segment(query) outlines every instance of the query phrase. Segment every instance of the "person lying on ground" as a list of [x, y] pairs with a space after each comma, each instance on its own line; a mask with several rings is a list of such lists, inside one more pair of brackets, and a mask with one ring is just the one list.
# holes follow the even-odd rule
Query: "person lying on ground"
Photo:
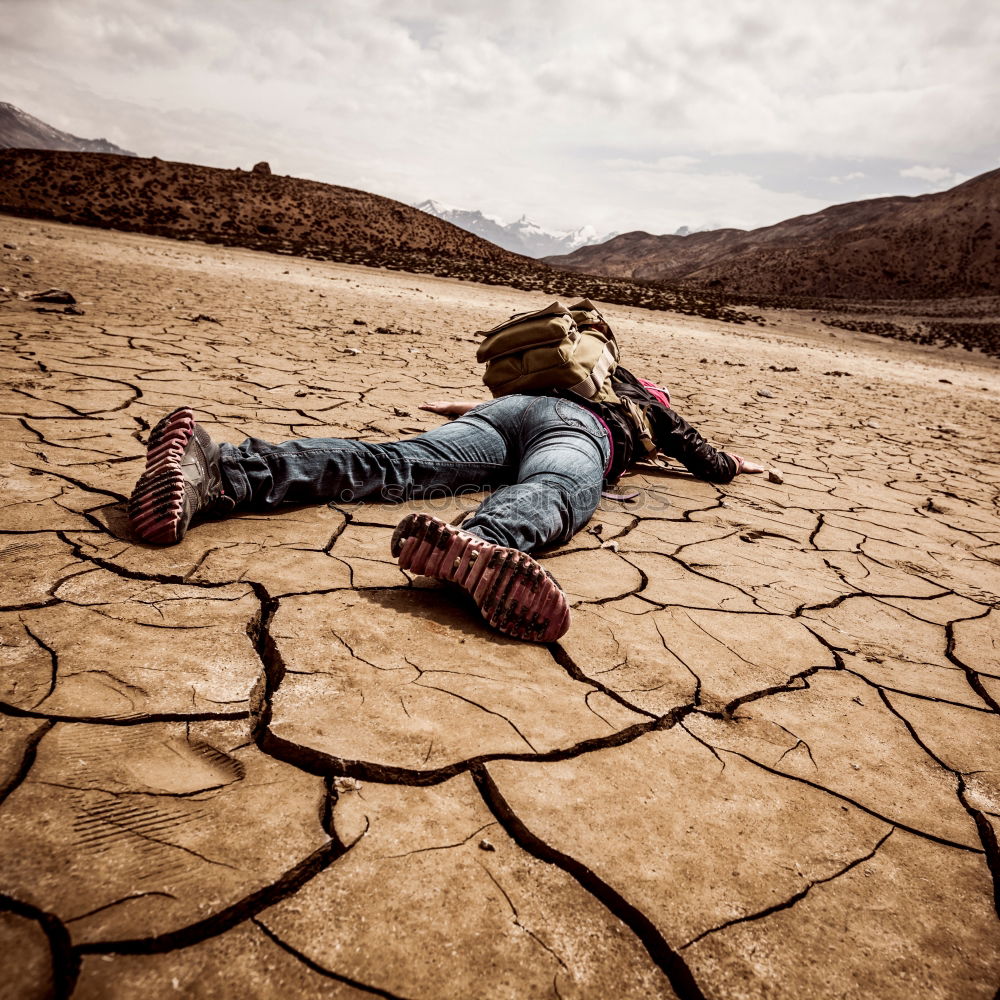
[[[470, 594], [487, 623], [510, 637], [541, 642], [557, 641], [569, 628], [570, 608], [560, 585], [529, 553], [567, 543], [595, 514], [605, 482], [614, 482], [641, 452], [634, 429], [605, 408], [609, 420], [578, 402], [557, 395], [506, 395], [484, 402], [432, 402], [422, 408], [457, 419], [412, 438], [383, 444], [336, 438], [301, 439], [275, 444], [249, 437], [238, 446], [214, 442], [188, 406], [173, 410], [154, 427], [149, 438], [146, 466], [131, 495], [127, 513], [135, 536], [152, 544], [178, 543], [194, 521], [245, 511], [274, 511], [287, 504], [346, 503], [375, 498], [391, 502], [493, 490], [459, 528], [427, 513], [410, 513], [399, 522], [390, 542], [400, 568], [456, 584]], [[728, 483], [738, 474], [764, 472], [763, 467], [712, 447], [690, 424], [669, 407], [660, 407], [652, 426], [660, 451], [683, 462], [693, 474], [716, 483]]]

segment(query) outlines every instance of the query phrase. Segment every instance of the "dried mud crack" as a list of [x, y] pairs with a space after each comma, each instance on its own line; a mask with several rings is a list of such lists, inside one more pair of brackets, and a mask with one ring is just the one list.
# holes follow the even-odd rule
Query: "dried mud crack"
[[[722, 489], [658, 464], [628, 477], [636, 502], [604, 501], [590, 530], [542, 558], [570, 595], [574, 626], [553, 646], [518, 644], [489, 631], [455, 594], [402, 572], [388, 553], [392, 527], [419, 504], [322, 506], [204, 523], [168, 549], [132, 540], [123, 513], [151, 428], [165, 411], [187, 403], [218, 440], [408, 436], [440, 420], [417, 409], [424, 399], [479, 394], [473, 332], [534, 303], [530, 293], [437, 277], [0, 217], [6, 239], [32, 254], [32, 285], [71, 288], [81, 312], [40, 311], [0, 293], [3, 465], [0, 475], [0, 841], [0, 940], [13, 996], [115, 996], [644, 997], [994, 997], [1000, 970], [1000, 549], [997, 372], [991, 360], [899, 342], [848, 341], [788, 311], [759, 329], [617, 305], [606, 309], [633, 367], [669, 383], [677, 406], [721, 446], [777, 464], [783, 483], [744, 478]], [[476, 496], [435, 501], [437, 514], [455, 520], [478, 502]], [[0, 257], [0, 285], [22, 291], [22, 265]]]

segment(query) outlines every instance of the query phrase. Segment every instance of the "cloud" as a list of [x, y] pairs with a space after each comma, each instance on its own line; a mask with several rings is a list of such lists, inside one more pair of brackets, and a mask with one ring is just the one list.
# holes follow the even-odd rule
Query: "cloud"
[[[263, 0], [5, 0], [0, 27], [0, 96], [75, 134], [102, 135], [143, 154], [229, 166], [268, 158], [276, 170], [373, 190], [409, 201], [429, 196], [515, 218], [526, 210], [545, 225], [570, 229], [585, 222], [619, 230], [644, 217], [648, 227], [772, 221], [821, 201], [832, 176], [873, 175], [872, 160], [892, 162], [895, 173], [908, 165], [947, 162], [969, 174], [1000, 144], [999, 7], [991, 0], [915, 6], [905, 0], [834, 0], [824, 5], [752, 0], [676, 0], [652, 13], [647, 0], [512, 0], [500, 5], [478, 0], [344, 0], [324, 5]], [[800, 164], [797, 173], [769, 179], [756, 172], [752, 158], [769, 156]], [[854, 165], [814, 175], [814, 158], [839, 159]], [[712, 167], [723, 156], [728, 170]]]
[[899, 170], [900, 177], [909, 177], [916, 178], [933, 183], [952, 180], [956, 175], [954, 171], [949, 167], [934, 167], [917, 165]]
[[865, 178], [866, 174], [862, 171], [853, 171], [841, 176], [831, 176], [826, 179], [831, 183], [838, 184], [848, 183]]

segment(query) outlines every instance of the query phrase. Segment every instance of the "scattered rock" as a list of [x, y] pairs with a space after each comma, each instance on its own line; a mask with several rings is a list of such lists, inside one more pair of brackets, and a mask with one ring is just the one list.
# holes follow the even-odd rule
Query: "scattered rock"
[[784, 483], [783, 475], [780, 470], [773, 468], [769, 469], [767, 474], [769, 482], [780, 484]]
[[259, 175], [271, 175], [272, 171], [267, 161], [261, 161], [252, 166], [251, 173]]
[[837, 370], [832, 370], [823, 373], [824, 375], [831, 376], [841, 377], [842, 376], [852, 376], [852, 373], [847, 371]]
[[485, 838], [480, 840], [479, 845], [480, 850], [488, 852], [496, 852], [496, 847], [492, 842]]
[[43, 291], [29, 292], [22, 293], [21, 297], [27, 301], [44, 302], [58, 304], [75, 304], [77, 300], [69, 291], [53, 288], [51, 288]]
[[774, 399], [774, 394], [766, 389], [757, 389], [756, 394], [761, 397], [769, 399]]

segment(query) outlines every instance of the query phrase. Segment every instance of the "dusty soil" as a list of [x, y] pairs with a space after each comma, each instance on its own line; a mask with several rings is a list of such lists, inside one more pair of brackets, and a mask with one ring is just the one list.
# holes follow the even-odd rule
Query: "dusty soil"
[[[500, 639], [442, 587], [401, 573], [387, 552], [390, 530], [409, 506], [322, 506], [201, 524], [178, 546], [154, 550], [130, 539], [121, 505], [141, 467], [147, 429], [169, 408], [188, 402], [218, 439], [409, 435], [438, 423], [418, 402], [479, 392], [474, 333], [538, 299], [508, 288], [0, 217], [0, 283], [15, 290], [69, 288], [77, 314], [8, 297], [0, 305], [4, 373], [0, 646], [0, 944], [4, 997], [378, 997], [993, 998], [1000, 973], [997, 881], [1000, 877], [1000, 552], [997, 366], [985, 359], [826, 328], [801, 314], [770, 313], [763, 329], [613, 306], [606, 309], [635, 368], [669, 382], [676, 405], [718, 443], [782, 469], [783, 484], [745, 477], [722, 489], [660, 467], [632, 476], [640, 501], [605, 504], [590, 530], [543, 560], [573, 597], [574, 624], [562, 642], [543, 648]], [[452, 517], [472, 500], [438, 503]]]

